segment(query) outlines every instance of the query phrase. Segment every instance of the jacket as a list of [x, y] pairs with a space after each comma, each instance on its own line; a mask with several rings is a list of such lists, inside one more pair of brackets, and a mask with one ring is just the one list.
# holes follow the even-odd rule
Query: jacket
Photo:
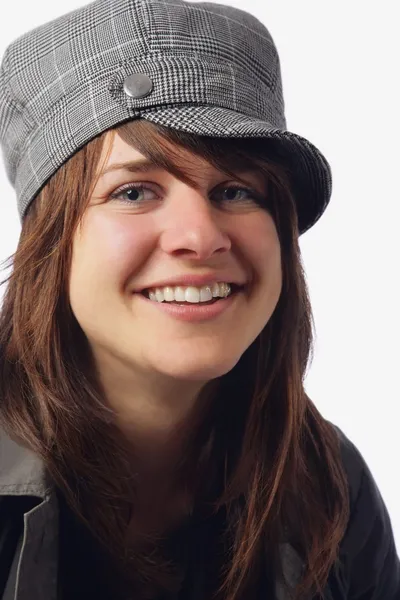
[[[12, 441], [4, 432], [0, 430], [0, 600], [57, 600], [58, 545], [59, 515], [57, 497], [42, 461], [36, 455]], [[393, 532], [389, 515], [372, 475], [359, 451], [340, 429], [336, 427], [340, 439], [343, 462], [348, 479], [350, 496], [350, 518], [345, 535], [341, 543], [338, 567], [331, 571], [324, 594], [324, 600], [400, 600], [400, 562], [396, 551]], [[294, 585], [300, 576], [302, 565], [301, 560], [289, 540], [280, 544], [280, 549], [283, 571], [290, 584]], [[276, 582], [274, 600], [288, 600], [284, 589]]]

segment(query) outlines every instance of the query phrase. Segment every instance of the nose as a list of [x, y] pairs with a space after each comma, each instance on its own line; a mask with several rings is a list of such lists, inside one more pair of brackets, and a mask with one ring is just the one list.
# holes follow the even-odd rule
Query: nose
[[168, 204], [168, 208], [163, 215], [162, 231], [160, 244], [163, 251], [172, 255], [204, 261], [216, 254], [224, 253], [231, 248], [231, 241], [224, 227], [228, 216], [211, 203], [206, 194], [183, 184], [179, 193], [174, 194], [174, 199]]

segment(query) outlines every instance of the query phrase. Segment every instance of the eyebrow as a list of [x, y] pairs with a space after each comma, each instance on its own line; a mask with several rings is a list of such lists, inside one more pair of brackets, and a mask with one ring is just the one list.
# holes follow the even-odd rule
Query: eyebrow
[[146, 173], [150, 171], [162, 170], [162, 168], [154, 163], [148, 159], [144, 158], [139, 160], [126, 162], [114, 163], [106, 168], [101, 172], [100, 177], [102, 177], [110, 172], [114, 172], [120, 170], [124, 170], [133, 173]]
[[[141, 159], [123, 162], [114, 163], [105, 168], [100, 174], [99, 179], [100, 181], [106, 174], [118, 171], [126, 171], [132, 173], [138, 173], [159, 172], [165, 170], [162, 166], [156, 164], [146, 157]], [[239, 173], [242, 175], [246, 175], [247, 171], [242, 172], [238, 171], [238, 178], [241, 178]]]

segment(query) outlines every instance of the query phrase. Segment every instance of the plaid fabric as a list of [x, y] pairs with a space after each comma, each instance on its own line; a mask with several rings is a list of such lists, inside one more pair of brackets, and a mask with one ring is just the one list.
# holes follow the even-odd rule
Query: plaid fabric
[[[327, 161], [311, 143], [286, 129], [279, 57], [269, 31], [253, 16], [241, 10], [213, 3], [192, 3], [181, 0], [98, 0], [30, 31], [13, 42], [6, 50], [0, 69], [0, 139], [7, 175], [16, 191], [19, 211], [22, 220], [30, 203], [47, 180], [73, 153], [98, 134], [130, 118], [142, 118], [169, 127], [201, 135], [220, 137], [262, 137], [274, 139], [290, 172], [298, 209], [300, 234], [310, 228], [324, 212], [331, 196], [331, 173]], [[130, 97], [124, 90], [125, 78], [136, 73], [146, 74], [153, 82], [152, 92], [143, 98]]]

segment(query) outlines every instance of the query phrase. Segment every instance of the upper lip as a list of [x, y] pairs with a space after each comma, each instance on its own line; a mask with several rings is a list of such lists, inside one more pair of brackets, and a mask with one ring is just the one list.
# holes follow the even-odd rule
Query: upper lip
[[213, 273], [214, 274], [194, 275], [187, 274], [185, 275], [177, 276], [161, 280], [139, 288], [134, 290], [136, 292], [142, 292], [149, 289], [160, 288], [168, 286], [173, 287], [180, 286], [185, 287], [192, 286], [199, 287], [216, 283], [221, 283], [223, 282], [236, 285], [240, 287], [244, 286], [246, 282], [235, 276], [220, 275]]

